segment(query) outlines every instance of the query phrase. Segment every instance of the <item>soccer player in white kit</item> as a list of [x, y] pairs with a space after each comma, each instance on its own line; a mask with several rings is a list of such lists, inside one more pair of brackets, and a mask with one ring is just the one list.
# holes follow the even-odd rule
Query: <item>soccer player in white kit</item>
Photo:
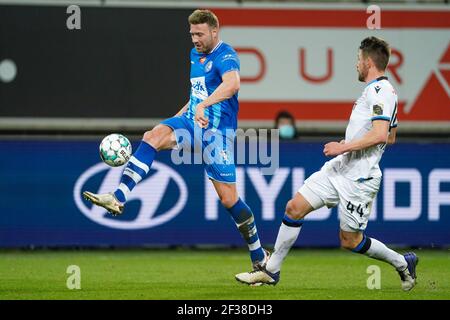
[[363, 93], [354, 105], [346, 131], [345, 140], [327, 143], [323, 151], [326, 156], [337, 156], [324, 164], [321, 170], [311, 175], [293, 198], [288, 202], [275, 244], [274, 251], [266, 266], [261, 269], [236, 275], [236, 279], [241, 282], [254, 285], [267, 284], [275, 285], [279, 281], [282, 262], [299, 235], [303, 223], [303, 219], [307, 214], [324, 206], [331, 207], [338, 206], [340, 222], [340, 238], [342, 247], [357, 253], [364, 254], [372, 258], [384, 261], [394, 266], [400, 276], [403, 290], [408, 291], [415, 287], [418, 257], [412, 252], [402, 255], [388, 248], [381, 242], [364, 234], [374, 199], [379, 189], [382, 173], [378, 165], [386, 145], [394, 143], [397, 129], [397, 96], [393, 87], [384, 74], [390, 57], [390, 47], [385, 41], [375, 37], [368, 37], [362, 41], [359, 48], [357, 68], [359, 81], [367, 83]]

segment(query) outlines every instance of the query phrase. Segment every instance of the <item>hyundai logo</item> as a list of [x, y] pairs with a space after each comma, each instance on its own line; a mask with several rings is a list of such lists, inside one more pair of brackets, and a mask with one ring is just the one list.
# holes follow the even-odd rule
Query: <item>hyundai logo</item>
[[[122, 172], [119, 168], [112, 168], [103, 163], [99, 163], [91, 167], [82, 174], [75, 183], [74, 190], [74, 199], [77, 206], [82, 213], [91, 220], [101, 225], [117, 229], [124, 229], [131, 230], [151, 228], [168, 222], [181, 212], [185, 205], [187, 200], [187, 188], [183, 179], [178, 173], [168, 166], [159, 162], [154, 161], [151, 168], [157, 172], [140, 182], [134, 189], [130, 195], [128, 201], [135, 200], [141, 200], [141, 205], [138, 214], [134, 220], [130, 221], [119, 220], [107, 214], [107, 212], [104, 208], [93, 205], [90, 209], [82, 199], [82, 192], [86, 183], [90, 179], [106, 170], [107, 172], [98, 190], [90, 190], [96, 193], [105, 193], [113, 191], [119, 184]], [[179, 189], [180, 194], [175, 204], [164, 213], [156, 212], [166, 193], [170, 181], [174, 181]]]

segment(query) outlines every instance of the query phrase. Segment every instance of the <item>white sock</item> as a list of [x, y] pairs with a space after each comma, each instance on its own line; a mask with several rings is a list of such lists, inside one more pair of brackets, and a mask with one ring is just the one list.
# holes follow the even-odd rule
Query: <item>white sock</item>
[[407, 267], [407, 263], [404, 256], [390, 249], [385, 245], [381, 242], [373, 238], [370, 238], [371, 244], [369, 248], [364, 254], [367, 255], [375, 259], [384, 261], [394, 266], [399, 271], [403, 270]]
[[283, 218], [283, 222], [280, 227], [273, 252], [266, 266], [266, 270], [272, 273], [275, 273], [281, 270], [281, 265], [286, 256], [298, 237], [301, 229], [301, 225], [297, 226], [290, 226], [286, 225]]

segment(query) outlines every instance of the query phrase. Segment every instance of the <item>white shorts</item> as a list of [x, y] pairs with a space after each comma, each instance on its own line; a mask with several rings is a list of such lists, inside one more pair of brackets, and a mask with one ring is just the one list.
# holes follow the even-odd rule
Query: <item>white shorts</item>
[[325, 206], [329, 208], [339, 205], [338, 210], [341, 230], [349, 232], [361, 232], [366, 229], [372, 206], [372, 203], [379, 189], [381, 177], [377, 177], [372, 179], [361, 182], [351, 180], [337, 173], [331, 168], [323, 167], [320, 171], [316, 172], [306, 179], [304, 184], [298, 191], [310, 204], [315, 210]]

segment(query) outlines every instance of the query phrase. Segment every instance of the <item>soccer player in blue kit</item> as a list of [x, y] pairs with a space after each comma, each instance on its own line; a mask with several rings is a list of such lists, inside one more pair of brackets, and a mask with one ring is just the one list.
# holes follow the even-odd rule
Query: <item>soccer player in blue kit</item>
[[[200, 143], [202, 154], [206, 147], [214, 146], [214, 157], [207, 159], [205, 169], [223, 205], [228, 211], [249, 248], [253, 268], [258, 269], [264, 266], [270, 255], [261, 246], [252, 211], [246, 203], [239, 197], [236, 186], [236, 169], [234, 164], [233, 149], [234, 133], [237, 127], [238, 101], [238, 91], [240, 87], [240, 63], [237, 54], [233, 48], [219, 39], [219, 22], [214, 13], [208, 10], [195, 10], [189, 17], [190, 33], [194, 47], [190, 53], [191, 65], [190, 77], [191, 83], [190, 99], [186, 104], [174, 117], [166, 119], [145, 134], [138, 148], [129, 161], [122, 175], [120, 184], [114, 193], [96, 194], [86, 191], [82, 195], [94, 204], [103, 207], [115, 215], [121, 214], [129, 194], [138, 183], [147, 176], [157, 151], [180, 148], [179, 132], [188, 133], [190, 140], [184, 135], [180, 146], [191, 150]], [[216, 139], [205, 139], [206, 133], [213, 133]], [[224, 161], [211, 161], [219, 159]]]

